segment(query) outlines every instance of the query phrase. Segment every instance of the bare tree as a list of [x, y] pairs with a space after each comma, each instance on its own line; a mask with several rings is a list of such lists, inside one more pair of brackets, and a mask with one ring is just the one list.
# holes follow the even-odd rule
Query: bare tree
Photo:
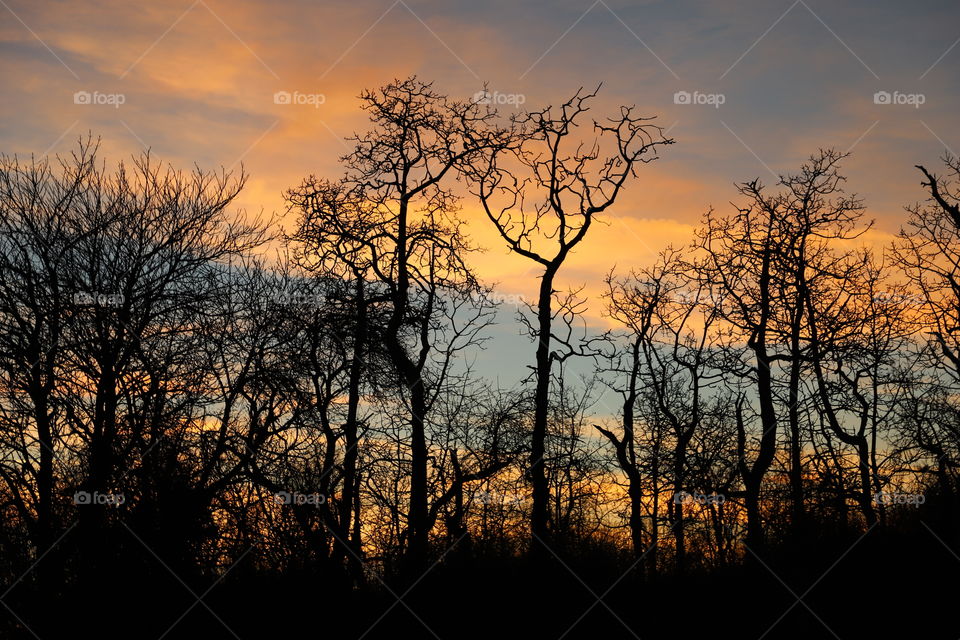
[[[813, 155], [797, 174], [780, 177], [780, 192], [769, 194], [759, 179], [738, 185], [738, 190], [748, 201], [728, 218], [717, 218], [712, 212], [707, 215], [697, 243], [705, 255], [697, 268], [712, 293], [723, 320], [730, 328], [727, 342], [731, 353], [740, 352], [742, 343], [747, 349], [729, 361], [735, 364], [730, 373], [746, 373], [755, 385], [754, 396], [759, 405], [760, 436], [753, 464], [744, 457], [739, 464], [745, 485], [749, 544], [758, 546], [764, 542], [760, 498], [763, 481], [777, 454], [778, 413], [777, 374], [779, 362], [788, 363], [786, 408], [790, 442], [790, 484], [795, 523], [804, 521], [801, 449], [803, 445], [800, 410], [801, 373], [808, 359], [817, 368], [819, 355], [809, 353], [811, 337], [804, 316], [815, 280], [829, 277], [828, 241], [856, 239], [868, 227], [856, 228], [864, 209], [860, 200], [843, 192], [843, 178], [836, 169], [845, 155], [829, 150]], [[738, 403], [740, 427], [747, 426], [746, 395]], [[747, 435], [741, 432], [741, 447], [746, 455]], [[839, 432], [843, 428], [832, 419], [829, 426]]]
[[[435, 329], [441, 316], [452, 317], [451, 301], [477, 289], [477, 282], [465, 261], [471, 249], [458, 213], [458, 201], [448, 182], [502, 142], [503, 135], [491, 125], [495, 112], [472, 102], [450, 100], [414, 77], [362, 94], [363, 107], [375, 127], [370, 132], [354, 137], [355, 149], [343, 158], [347, 173], [338, 184], [310, 178], [291, 195], [291, 202], [305, 213], [299, 237], [321, 247], [330, 247], [358, 271], [357, 277], [373, 279], [377, 286], [370, 299], [386, 299], [390, 310], [382, 338], [409, 410], [410, 485], [407, 530], [410, 557], [416, 567], [426, 558], [430, 526], [428, 471], [429, 456], [426, 423], [431, 400], [427, 370], [437, 352]], [[455, 330], [454, 342], [473, 334]]]
[[543, 267], [537, 295], [535, 329], [532, 336], [537, 342], [535, 372], [535, 416], [531, 443], [529, 475], [533, 488], [531, 520], [534, 553], [543, 554], [541, 544], [549, 539], [549, 491], [545, 461], [551, 377], [554, 363], [565, 356], [551, 349], [555, 340], [562, 346], [564, 341], [553, 333], [556, 312], [553, 305], [556, 275], [572, 250], [583, 241], [595, 217], [612, 206], [639, 165], [654, 160], [657, 147], [673, 143], [647, 118], [636, 117], [632, 107], [621, 107], [619, 114], [602, 122], [593, 121], [595, 139], [585, 142], [576, 135], [582, 118], [596, 94], [579, 91], [557, 109], [550, 107], [517, 118], [517, 141], [496, 149], [489, 162], [473, 173], [474, 191], [492, 223], [511, 251]]
[[661, 420], [668, 426], [673, 448], [668, 465], [671, 470], [674, 498], [667, 503], [676, 544], [676, 563], [679, 570], [683, 570], [685, 558], [684, 498], [688, 492], [688, 456], [690, 444], [703, 420], [708, 397], [720, 374], [710, 363], [716, 311], [704, 303], [703, 287], [687, 269], [688, 265], [680, 252], [668, 248], [652, 268], [632, 272], [629, 276], [617, 279], [611, 274], [607, 279], [608, 315], [627, 329], [630, 345], [629, 368], [623, 407], [622, 438], [604, 429], [599, 429], [615, 446], [620, 466], [630, 479], [631, 516], [635, 553], [640, 553], [639, 540], [643, 498], [639, 484], [641, 474], [637, 468], [634, 417], [640, 387], [648, 391], [649, 401], [640, 405], [657, 413], [656, 417], [642, 414], [649, 424]]
[[[151, 527], [143, 535], [170, 545], [174, 563], [191, 564], [195, 533], [205, 520], [215, 491], [244, 465], [245, 454], [226, 447], [192, 449], [196, 423], [208, 398], [200, 389], [207, 369], [199, 354], [216, 336], [204, 334], [198, 318], [221, 312], [213, 303], [220, 263], [258, 247], [268, 238], [260, 220], [245, 221], [228, 210], [246, 178], [197, 170], [188, 174], [160, 166], [147, 153], [111, 172], [96, 162], [97, 146], [88, 139], [71, 158], [22, 164], [15, 158], [4, 160], [2, 205], [4, 210], [3, 286], [11, 297], [2, 315], [9, 357], [3, 361], [19, 403], [30, 397], [34, 420], [19, 423], [27, 468], [37, 454], [39, 542], [51, 534], [52, 491], [74, 494], [79, 510], [60, 510], [79, 518], [78, 537], [90, 552], [92, 564], [105, 570], [120, 567], [109, 560], [118, 552], [111, 535], [119, 513]], [[146, 518], [163, 487], [166, 518]], [[95, 498], [120, 492], [126, 498], [116, 511]], [[174, 467], [155, 466], [165, 450]], [[78, 491], [94, 498], [85, 502], [76, 496]], [[54, 477], [56, 455], [62, 473]], [[25, 382], [25, 395], [15, 391]], [[98, 577], [95, 569], [84, 577]]]

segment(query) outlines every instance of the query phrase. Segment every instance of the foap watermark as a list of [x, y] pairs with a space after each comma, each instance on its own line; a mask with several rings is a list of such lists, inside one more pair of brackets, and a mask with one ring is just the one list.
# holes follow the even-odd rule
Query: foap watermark
[[718, 109], [726, 101], [725, 94], [719, 93], [705, 93], [698, 91], [691, 92], [685, 91], [677, 91], [673, 97], [674, 103], [680, 105], [708, 105]]
[[502, 93], [498, 91], [491, 91], [484, 89], [474, 93], [472, 102], [475, 104], [481, 104], [501, 106], [519, 106], [525, 104], [526, 100], [525, 94], [517, 93]]
[[318, 493], [305, 493], [280, 491], [274, 494], [274, 499], [277, 504], [286, 505], [308, 505], [317, 506], [327, 502], [327, 498], [324, 494]]
[[97, 505], [119, 506], [125, 503], [125, 495], [121, 493], [114, 494], [110, 493], [101, 493], [97, 491], [92, 492], [84, 491], [78, 491], [73, 494], [73, 503], [78, 506]]
[[102, 93], [98, 91], [88, 92], [90, 91], [78, 91], [73, 94], [73, 100], [74, 104], [83, 105], [101, 105], [112, 106], [117, 109], [126, 102], [125, 94], [119, 93]]
[[480, 491], [475, 494], [476, 501], [488, 505], [492, 504], [513, 505], [518, 505], [527, 501], [529, 497], [515, 493], [502, 493], [494, 491]]
[[913, 294], [886, 292], [882, 292], [874, 295], [872, 298], [875, 303], [883, 305], [905, 304], [912, 305], [922, 305], [925, 301], [922, 296]]
[[88, 292], [78, 292], [73, 295], [73, 301], [74, 305], [81, 306], [119, 307], [124, 303], [125, 298], [122, 294], [116, 293]]
[[270, 297], [270, 301], [276, 305], [285, 306], [308, 307], [320, 307], [323, 301], [323, 297], [319, 294], [313, 293], [291, 292], [282, 292], [274, 294]]
[[688, 305], [698, 305], [702, 300], [702, 296], [699, 292], [682, 289], [679, 289], [671, 292], [670, 296], [671, 300], [679, 304]]
[[302, 93], [298, 91], [291, 92], [285, 91], [278, 91], [274, 93], [273, 100], [275, 104], [282, 105], [307, 105], [317, 108], [326, 102], [326, 98], [324, 94], [318, 93]]
[[507, 304], [508, 305], [519, 306], [526, 303], [526, 299], [524, 295], [520, 294], [507, 293], [492, 291], [487, 292], [475, 292], [470, 295], [476, 304], [481, 304], [485, 303], [497, 305]]
[[874, 93], [873, 102], [878, 105], [905, 105], [912, 106], [917, 109], [926, 102], [925, 94], [917, 93], [903, 93], [899, 91], [887, 92], [889, 91], [878, 91]]
[[888, 492], [878, 492], [872, 496], [874, 504], [879, 505], [901, 505], [918, 506], [926, 503], [926, 496], [922, 494], [898, 493]]
[[706, 505], [718, 505], [723, 504], [726, 500], [725, 495], [713, 493], [709, 494], [689, 493], [685, 491], [681, 491], [674, 494], [673, 499], [673, 503], [677, 505], [687, 504]]

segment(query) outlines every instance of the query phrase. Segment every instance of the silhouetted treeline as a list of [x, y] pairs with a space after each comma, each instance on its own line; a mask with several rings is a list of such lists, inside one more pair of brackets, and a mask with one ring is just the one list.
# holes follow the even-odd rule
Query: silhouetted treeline
[[[402, 627], [422, 637], [497, 633], [497, 612], [524, 612], [528, 619], [499, 632], [513, 637], [594, 637], [671, 637], [729, 626], [748, 636], [823, 637], [864, 632], [881, 601], [942, 613], [950, 595], [933, 587], [960, 540], [960, 160], [945, 156], [942, 175], [919, 166], [918, 204], [906, 206], [900, 235], [890, 244], [875, 239], [867, 205], [845, 183], [842, 153], [822, 149], [773, 185], [754, 178], [735, 186], [730, 211], [708, 211], [689, 243], [608, 273], [600, 310], [582, 289], [559, 290], [566, 259], [631, 189], [657, 189], [644, 167], [675, 142], [631, 107], [587, 119], [596, 92], [579, 91], [564, 104], [505, 117], [485, 103], [454, 100], [414, 77], [361, 94], [372, 127], [352, 138], [341, 176], [309, 177], [288, 191], [285, 224], [235, 210], [247, 175], [166, 168], [147, 154], [109, 170], [90, 139], [65, 158], [0, 159], [0, 563], [5, 637], [69, 637], [83, 627], [111, 637], [225, 637], [317, 631], [345, 637], [384, 637]], [[495, 286], [475, 271], [468, 212], [485, 225], [537, 273], [514, 315]], [[497, 322], [515, 322], [530, 338], [529, 352], [503, 361], [524, 382], [504, 389], [474, 365]], [[842, 601], [803, 593], [828, 577]]]

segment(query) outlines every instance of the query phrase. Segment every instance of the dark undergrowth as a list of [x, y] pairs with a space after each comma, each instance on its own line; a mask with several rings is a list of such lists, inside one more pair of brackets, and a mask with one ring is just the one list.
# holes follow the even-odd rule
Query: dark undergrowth
[[960, 634], [957, 616], [960, 566], [956, 530], [919, 523], [832, 535], [812, 534], [755, 553], [745, 549], [739, 562], [714, 569], [692, 568], [682, 573], [664, 570], [657, 578], [644, 575], [642, 564], [601, 548], [565, 549], [537, 565], [527, 558], [452, 550], [418, 575], [380, 579], [371, 575], [364, 587], [351, 589], [323, 570], [297, 570], [277, 575], [259, 571], [242, 559], [226, 576], [182, 578], [142, 547], [139, 557], [130, 546], [124, 562], [112, 566], [94, 565], [70, 584], [40, 590], [33, 572], [6, 595], [1, 638], [170, 638], [324, 638], [365, 639], [430, 638], [450, 639], [669, 638], [890, 638], [911, 637], [956, 639]]

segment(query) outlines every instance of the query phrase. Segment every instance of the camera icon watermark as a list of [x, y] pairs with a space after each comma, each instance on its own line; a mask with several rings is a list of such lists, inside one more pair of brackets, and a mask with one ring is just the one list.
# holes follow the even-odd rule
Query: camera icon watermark
[[112, 106], [117, 109], [126, 102], [125, 94], [119, 93], [103, 93], [96, 91], [92, 92], [84, 91], [78, 91], [73, 94], [73, 103], [79, 105], [103, 105]]
[[703, 301], [703, 296], [699, 293], [691, 290], [681, 289], [671, 293], [671, 300], [682, 305], [696, 305]]
[[677, 91], [673, 97], [674, 104], [683, 105], [705, 105], [712, 106], [717, 109], [726, 102], [725, 94], [719, 93], [704, 93], [697, 91], [692, 92], [684, 91]]
[[883, 292], [873, 295], [872, 299], [875, 303], [883, 305], [908, 304], [914, 306], [922, 305], [925, 301], [922, 296], [913, 294], [906, 294], [887, 292]]
[[326, 102], [326, 98], [324, 94], [316, 93], [312, 94], [302, 93], [298, 91], [291, 92], [285, 91], [276, 91], [273, 96], [274, 103], [280, 105], [307, 105], [317, 108]]
[[116, 308], [121, 306], [124, 302], [125, 298], [122, 294], [116, 293], [84, 292], [78, 292], [73, 295], [72, 300], [74, 305], [79, 306], [90, 306], [111, 307]]
[[125, 495], [121, 493], [115, 494], [102, 493], [96, 492], [78, 491], [73, 494], [73, 503], [78, 506], [97, 505], [119, 506], [125, 503]]
[[270, 297], [270, 301], [274, 304], [281, 306], [313, 307], [320, 308], [323, 302], [323, 297], [319, 294], [311, 293], [289, 292], [284, 291], [275, 294]]
[[883, 492], [879, 492], [873, 495], [873, 502], [877, 505], [907, 505], [917, 507], [926, 502], [926, 496], [923, 494], [897, 493]]
[[308, 505], [317, 506], [326, 503], [327, 499], [324, 494], [316, 493], [307, 494], [296, 492], [280, 491], [274, 494], [274, 499], [277, 504], [286, 505]]
[[526, 100], [525, 94], [517, 93], [502, 93], [498, 91], [489, 92], [491, 91], [484, 89], [474, 93], [472, 100], [472, 104], [479, 104], [503, 106], [503, 105], [514, 106], [519, 106], [525, 104]]
[[886, 91], [879, 91], [874, 93], [873, 102], [878, 105], [905, 105], [912, 106], [917, 109], [926, 102], [925, 94], [917, 93], [904, 93], [897, 91], [890, 92]]
[[491, 291], [475, 291], [471, 293], [471, 298], [475, 304], [480, 305], [486, 304], [519, 306], [526, 303], [526, 297], [521, 294], [506, 293]]
[[689, 493], [685, 491], [675, 492], [672, 502], [676, 505], [688, 504], [705, 505], [722, 505], [726, 500], [725, 495], [713, 493], [707, 494]]
[[497, 504], [517, 506], [522, 504], [528, 500], [528, 497], [517, 493], [502, 493], [494, 491], [480, 491], [473, 495], [479, 503], [487, 505]]

